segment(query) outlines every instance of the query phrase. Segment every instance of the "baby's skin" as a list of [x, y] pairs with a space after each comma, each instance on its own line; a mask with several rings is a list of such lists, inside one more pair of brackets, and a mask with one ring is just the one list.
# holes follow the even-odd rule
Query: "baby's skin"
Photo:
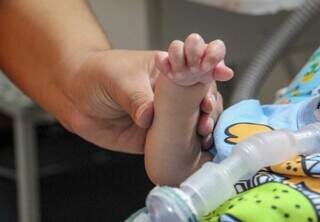
[[200, 112], [200, 104], [203, 99], [212, 85], [215, 87], [215, 80], [227, 80], [231, 78], [233, 74], [232, 70], [224, 65], [224, 59], [226, 51], [224, 43], [220, 40], [216, 40], [206, 44], [199, 34], [190, 34], [184, 42], [176, 40], [171, 43], [167, 52], [162, 52], [157, 55], [156, 60], [156, 65], [161, 73], [155, 84], [154, 117], [153, 123], [147, 135], [145, 146], [145, 162], [147, 173], [154, 184], [177, 186], [185, 179], [200, 167], [205, 162], [213, 159], [210, 153], [201, 149], [201, 137], [197, 134], [196, 125], [198, 121]]

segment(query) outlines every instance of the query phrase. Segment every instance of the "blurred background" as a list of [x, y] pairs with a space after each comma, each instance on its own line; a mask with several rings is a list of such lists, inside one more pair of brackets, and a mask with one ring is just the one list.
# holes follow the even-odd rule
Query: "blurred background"
[[[143, 157], [116, 153], [100, 149], [67, 132], [57, 123], [46, 117], [27, 122], [28, 126], [34, 131], [35, 139], [31, 145], [38, 162], [37, 173], [40, 177], [39, 197], [41, 221], [45, 222], [58, 221], [122, 221], [135, 211], [143, 206], [146, 195], [152, 186], [145, 173], [143, 165]], [[249, 11], [241, 13], [222, 7], [211, 6], [210, 1], [162, 0], [89, 0], [91, 7], [107, 34], [114, 48], [123, 49], [167, 49], [169, 43], [175, 39], [184, 40], [187, 35], [194, 32], [201, 34], [207, 42], [218, 38], [223, 40], [226, 44], [228, 51], [226, 62], [235, 70], [235, 78], [229, 82], [219, 84], [219, 88], [225, 100], [225, 108], [229, 103], [230, 96], [238, 78], [248, 64], [255, 56], [257, 51], [288, 16], [292, 11], [282, 11], [271, 14], [267, 11], [260, 10], [259, 15]], [[17, 195], [15, 158], [21, 161], [21, 155], [17, 153], [17, 140], [23, 145], [27, 145], [21, 140], [18, 122], [25, 117], [4, 108], [0, 120], [0, 202], [0, 221], [13, 222], [18, 220], [17, 216], [19, 203]], [[313, 51], [320, 45], [320, 28], [320, 19], [316, 19], [311, 27], [307, 27], [299, 39], [291, 44], [285, 56], [281, 57], [276, 66], [261, 85], [258, 95], [263, 102], [270, 103], [274, 100], [276, 90], [286, 86], [299, 70]], [[21, 101], [15, 98], [22, 96], [5, 80], [1, 80], [0, 88], [3, 92], [0, 101], [0, 107], [9, 106], [15, 109], [30, 109], [37, 115], [43, 111], [34, 111], [34, 106], [27, 102], [25, 106], [19, 105]], [[31, 180], [32, 173], [30, 177], [25, 176], [25, 181]], [[25, 169], [26, 165], [20, 165], [21, 170]], [[38, 201], [32, 200], [30, 205]]]

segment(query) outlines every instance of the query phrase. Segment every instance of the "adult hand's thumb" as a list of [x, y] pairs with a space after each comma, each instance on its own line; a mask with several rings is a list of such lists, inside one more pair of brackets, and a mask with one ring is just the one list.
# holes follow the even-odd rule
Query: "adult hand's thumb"
[[134, 122], [139, 126], [143, 128], [149, 128], [152, 122], [154, 109], [153, 108], [153, 94], [152, 90], [142, 91], [145, 89], [140, 89], [141, 91], [139, 91], [135, 90], [135, 91], [128, 95], [128, 111], [130, 114]]
[[131, 78], [123, 79], [119, 80], [117, 84], [114, 85], [113, 90], [114, 91], [113, 96], [116, 101], [121, 107], [123, 109], [129, 114], [134, 122], [139, 126], [143, 128], [147, 128], [151, 125], [153, 117], [153, 101], [154, 95], [148, 75], [140, 74], [142, 75], [136, 75]]

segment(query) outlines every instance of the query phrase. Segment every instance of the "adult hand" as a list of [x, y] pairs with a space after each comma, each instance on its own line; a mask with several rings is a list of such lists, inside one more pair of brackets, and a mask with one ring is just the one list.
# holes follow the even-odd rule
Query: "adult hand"
[[[12, 81], [25, 93], [44, 109], [53, 115], [68, 129], [86, 139], [102, 147], [130, 153], [142, 153], [145, 137], [146, 129], [151, 123], [153, 111], [152, 106], [153, 95], [152, 87], [159, 73], [154, 67], [155, 52], [112, 50], [108, 40], [90, 10], [86, 2], [81, 0], [48, 0], [41, 3], [36, 0], [26, 1], [1, 1], [0, 6], [1, 13], [0, 26], [4, 31], [0, 36], [0, 67]], [[199, 121], [198, 132], [204, 139], [204, 147], [208, 147], [212, 140], [209, 135], [214, 125], [209, 113], [219, 113], [222, 107], [218, 95], [215, 105], [207, 95], [201, 106], [203, 113]], [[216, 67], [216, 79], [224, 80], [226, 76], [224, 72], [225, 66], [221, 64]], [[213, 87], [213, 95], [217, 91]]]
[[[80, 67], [74, 74], [70, 80], [70, 92], [69, 96], [73, 103], [75, 108], [72, 114], [71, 131], [92, 142], [104, 148], [131, 153], [143, 153], [143, 149], [147, 128], [151, 125], [153, 114], [153, 86], [160, 72], [154, 66], [155, 51], [106, 50], [89, 54]], [[212, 90], [202, 102], [201, 107], [203, 113], [199, 121], [198, 132], [203, 138], [205, 148], [212, 143], [212, 139], [208, 135], [212, 132], [214, 123], [212, 117], [217, 118], [218, 114], [222, 111], [222, 105], [221, 96], [217, 94], [216, 87], [213, 85]], [[229, 78], [228, 74], [224, 75], [226, 68], [223, 63], [216, 67], [217, 79], [224, 80]], [[211, 99], [214, 97], [218, 99]]]

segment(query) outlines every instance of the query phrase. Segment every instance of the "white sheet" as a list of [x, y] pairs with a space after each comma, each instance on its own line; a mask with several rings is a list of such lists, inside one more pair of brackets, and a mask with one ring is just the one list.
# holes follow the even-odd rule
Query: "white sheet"
[[188, 0], [186, 1], [194, 2], [202, 4], [209, 6], [225, 9], [231, 11], [247, 14], [255, 15], [272, 14], [282, 10], [289, 10], [294, 9], [300, 6], [305, 0]]

